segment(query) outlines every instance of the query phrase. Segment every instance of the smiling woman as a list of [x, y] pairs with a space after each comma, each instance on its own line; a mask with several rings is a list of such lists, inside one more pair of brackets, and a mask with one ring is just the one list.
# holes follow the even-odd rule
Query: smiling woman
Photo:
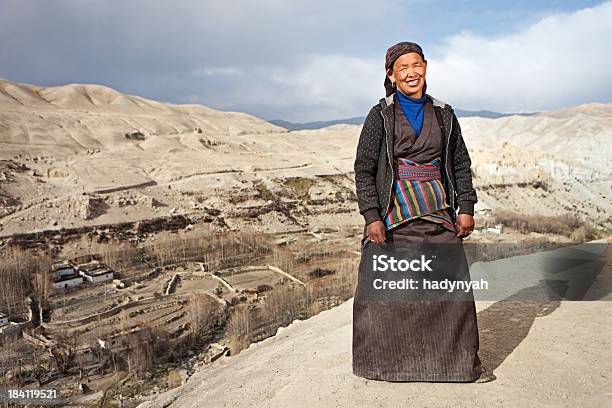
[[[470, 277], [467, 263], [460, 261], [465, 256], [461, 240], [474, 230], [473, 211], [477, 196], [472, 184], [471, 161], [463, 140], [459, 124], [451, 106], [426, 94], [426, 80], [427, 62], [420, 46], [410, 42], [401, 42], [388, 49], [385, 63], [386, 75], [384, 84], [387, 94], [369, 112], [360, 135], [355, 162], [355, 179], [359, 209], [365, 220], [361, 262], [353, 306], [353, 373], [361, 377], [390, 381], [485, 382], [496, 378], [482, 366], [478, 355], [479, 343], [475, 305], [472, 292], [460, 297], [451, 294], [450, 300], [407, 301], [397, 302], [368, 298], [366, 287], [373, 277], [366, 267], [365, 256], [368, 243], [381, 244], [386, 243], [412, 245], [431, 244], [439, 249], [439, 257], [447, 259], [451, 275]], [[453, 254], [446, 249], [451, 245], [461, 250]]]

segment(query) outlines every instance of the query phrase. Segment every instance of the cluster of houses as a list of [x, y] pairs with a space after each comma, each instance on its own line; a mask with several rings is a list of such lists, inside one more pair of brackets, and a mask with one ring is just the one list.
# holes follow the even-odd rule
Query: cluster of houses
[[53, 280], [52, 286], [56, 289], [60, 289], [72, 287], [80, 285], [85, 282], [96, 283], [111, 281], [114, 279], [114, 273], [101, 262], [97, 260], [92, 261], [75, 265], [66, 261], [53, 264], [51, 271]]

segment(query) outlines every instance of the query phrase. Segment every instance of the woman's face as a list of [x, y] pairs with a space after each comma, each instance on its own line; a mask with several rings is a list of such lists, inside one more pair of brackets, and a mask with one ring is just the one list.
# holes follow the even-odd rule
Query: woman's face
[[392, 83], [395, 82], [399, 90], [410, 97], [417, 98], [422, 97], [422, 91], [425, 81], [427, 63], [423, 60], [419, 54], [415, 52], [411, 52], [400, 56], [394, 63], [392, 69], [387, 69], [387, 75]]

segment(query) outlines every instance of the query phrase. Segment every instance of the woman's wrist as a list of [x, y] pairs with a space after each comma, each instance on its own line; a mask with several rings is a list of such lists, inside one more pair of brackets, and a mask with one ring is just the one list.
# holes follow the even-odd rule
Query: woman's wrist
[[459, 209], [458, 214], [468, 214], [473, 216], [474, 214], [474, 202], [470, 201], [461, 201], [458, 203]]
[[379, 212], [377, 208], [370, 208], [362, 213], [363, 216], [365, 221], [366, 225], [368, 225], [373, 222], [378, 221], [382, 221]]

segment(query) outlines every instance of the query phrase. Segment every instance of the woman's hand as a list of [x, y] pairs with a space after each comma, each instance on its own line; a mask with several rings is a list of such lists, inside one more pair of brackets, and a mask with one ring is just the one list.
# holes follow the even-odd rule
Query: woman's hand
[[385, 235], [386, 229], [382, 221], [376, 220], [378, 221], [374, 221], [367, 225], [368, 235], [370, 240], [375, 243], [381, 243], [385, 242]]
[[462, 238], [466, 237], [471, 234], [474, 229], [474, 225], [475, 225], [473, 216], [469, 214], [458, 214], [456, 220], [457, 237]]

